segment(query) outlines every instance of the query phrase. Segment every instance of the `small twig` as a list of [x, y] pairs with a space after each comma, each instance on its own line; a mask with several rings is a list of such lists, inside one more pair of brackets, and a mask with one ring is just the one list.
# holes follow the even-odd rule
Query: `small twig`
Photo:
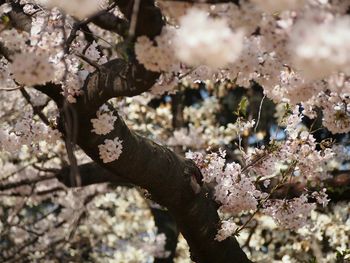
[[103, 10], [102, 10], [91, 16], [85, 20], [81, 21], [75, 23], [72, 28], [70, 34], [66, 40], [65, 43], [64, 52], [67, 54], [69, 54], [69, 50], [72, 43], [76, 37], [78, 31], [85, 25], [86, 25], [91, 22], [97, 17], [103, 14], [108, 12], [117, 6], [117, 4], [115, 1], [114, 3], [110, 5], [107, 9]]
[[256, 133], [257, 129], [258, 126], [260, 121], [262, 108], [263, 103], [266, 96], [265, 93], [260, 103], [259, 109], [258, 116], [256, 124], [254, 128], [254, 133]]
[[9, 91], [14, 91], [20, 89], [21, 89], [21, 87], [7, 88], [5, 88], [1, 87], [0, 90]]
[[252, 237], [255, 232], [256, 228], [257, 229], [258, 224], [256, 221], [256, 223], [251, 229], [247, 239], [246, 240], [246, 241], [242, 246], [243, 249], [245, 247], [250, 248], [249, 245], [250, 242]]
[[129, 33], [129, 37], [132, 38], [135, 34], [137, 22], [137, 18], [140, 6], [140, 0], [135, 0], [133, 6], [132, 14], [130, 22]]

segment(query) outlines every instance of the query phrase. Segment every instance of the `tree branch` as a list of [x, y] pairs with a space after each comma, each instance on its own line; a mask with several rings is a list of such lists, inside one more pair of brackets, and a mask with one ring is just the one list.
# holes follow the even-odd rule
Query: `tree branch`
[[[171, 215], [175, 218], [177, 225], [189, 244], [192, 259], [199, 263], [214, 262], [218, 263], [237, 262], [241, 263], [250, 262], [234, 237], [219, 242], [215, 240], [220, 221], [214, 201], [208, 198], [205, 189], [198, 193], [193, 190], [191, 184], [192, 178], [201, 177], [200, 172], [193, 162], [178, 155], [168, 149], [130, 131], [116, 111], [112, 113], [118, 117], [114, 125], [114, 130], [106, 136], [100, 136], [91, 132], [92, 128], [91, 118], [95, 118], [96, 110], [110, 98], [118, 96], [131, 96], [139, 94], [149, 89], [154, 83], [160, 74], [148, 71], [131, 57], [130, 61], [126, 62], [120, 59], [113, 60], [103, 65], [100, 71], [96, 71], [88, 76], [84, 85], [84, 95], [78, 98], [77, 103], [72, 105], [72, 110], [76, 112], [77, 143], [93, 160], [111, 172], [114, 177], [116, 173], [126, 180], [148, 190], [155, 201], [168, 208]], [[159, 34], [164, 23], [160, 11], [151, 0], [142, 0], [140, 6], [135, 33], [135, 37], [143, 35], [153, 38]], [[104, 163], [100, 160], [98, 145], [103, 144], [105, 139], [113, 139], [117, 137], [122, 140], [123, 152], [117, 161]], [[62, 110], [64, 105], [64, 100], [60, 92], [60, 86], [53, 84], [35, 87], [45, 93], [57, 103], [58, 107]], [[118, 5], [127, 18], [130, 19], [133, 1], [119, 0]], [[65, 133], [63, 117], [59, 126], [62, 133]], [[110, 182], [115, 180], [109, 177]]]
[[[99, 96], [92, 97], [90, 92], [86, 91], [85, 95], [72, 106], [76, 111], [78, 118], [77, 128], [78, 128], [77, 144], [95, 161], [113, 174], [117, 174], [132, 183], [148, 190], [156, 202], [166, 207], [174, 217], [180, 230], [190, 246], [192, 259], [197, 262], [215, 262], [219, 263], [234, 262], [250, 262], [233, 237], [220, 242], [215, 239], [220, 220], [216, 210], [216, 204], [206, 196], [206, 192], [202, 191], [197, 195], [191, 187], [191, 176], [200, 177], [200, 172], [193, 162], [174, 153], [165, 147], [159, 145], [130, 131], [116, 111], [112, 112], [117, 118], [112, 132], [106, 136], [100, 136], [91, 132], [92, 126], [90, 119], [95, 117], [96, 108], [103, 102]], [[98, 145], [103, 144], [105, 139], [113, 139], [118, 137], [122, 140], [123, 152], [117, 161], [103, 164], [99, 156]], [[56, 96], [57, 91], [50, 88], [41, 88], [46, 94]], [[120, 85], [126, 85], [124, 78], [116, 78]], [[86, 82], [88, 88], [97, 90], [93, 83]], [[117, 76], [118, 71], [112, 73]]]

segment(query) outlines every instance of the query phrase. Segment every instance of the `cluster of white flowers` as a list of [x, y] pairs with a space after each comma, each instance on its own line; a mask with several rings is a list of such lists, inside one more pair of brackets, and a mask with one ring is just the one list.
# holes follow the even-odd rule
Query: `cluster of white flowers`
[[[84, 42], [86, 41], [77, 41], [73, 43], [72, 44], [72, 48], [81, 54], [82, 54], [88, 59], [92, 61], [96, 61], [98, 64], [102, 64], [106, 62], [107, 62], [107, 60], [106, 56], [103, 55], [99, 49], [99, 46], [97, 42], [95, 41], [94, 40], [91, 44]], [[86, 68], [89, 68], [89, 65], [86, 65]], [[87, 46], [88, 44], [88, 48]]]
[[111, 132], [114, 128], [114, 123], [117, 119], [117, 117], [113, 115], [113, 113], [109, 111], [108, 107], [106, 105], [102, 105], [99, 110], [96, 112], [97, 118], [91, 119], [91, 122], [93, 127], [92, 132], [93, 132], [99, 135], [105, 135]]
[[307, 225], [310, 215], [311, 211], [316, 208], [316, 203], [309, 203], [306, 195], [302, 195], [302, 196], [288, 200], [269, 200], [265, 203], [265, 207], [264, 212], [274, 218], [274, 220], [281, 226], [293, 230], [297, 230], [302, 227]]
[[113, 140], [107, 139], [104, 140], [104, 144], [98, 145], [99, 153], [101, 159], [104, 163], [108, 163], [117, 160], [120, 156], [122, 152], [123, 147], [122, 144], [122, 140], [119, 139], [119, 137], [117, 137]]
[[[321, 104], [323, 111], [323, 117], [322, 121], [324, 126], [334, 134], [339, 133], [345, 133], [350, 131], [350, 116], [349, 112], [350, 108], [350, 97], [346, 98], [343, 98], [336, 93], [332, 93], [328, 96], [324, 96]], [[347, 95], [344, 92], [343, 95]]]
[[245, 134], [246, 135], [249, 131], [255, 124], [255, 120], [246, 121], [241, 118], [237, 119], [235, 123], [229, 123], [226, 125], [218, 125], [216, 116], [220, 110], [220, 106], [219, 101], [214, 95], [210, 97], [206, 98], [200, 103], [185, 107], [184, 112], [184, 116], [185, 120], [195, 127], [203, 127], [201, 134], [203, 148], [209, 147], [215, 145], [225, 145], [229, 144], [234, 140]]
[[8, 152], [12, 154], [16, 153], [21, 147], [18, 138], [15, 134], [11, 133], [10, 130], [6, 129], [0, 129], [0, 151], [3, 151]]
[[[278, 225], [291, 230], [295, 231], [305, 226], [310, 227], [311, 220], [309, 221], [311, 215], [311, 211], [315, 209], [317, 204], [319, 204], [325, 207], [329, 201], [327, 193], [325, 188], [318, 192], [316, 191], [310, 195], [304, 194], [299, 197], [294, 198], [290, 200], [285, 199], [281, 200], [268, 200], [264, 205], [264, 212], [274, 218]], [[309, 202], [308, 198], [311, 197], [315, 199], [316, 203]]]
[[[263, 87], [265, 95], [276, 102], [287, 102], [293, 104], [302, 103], [305, 114], [312, 118], [316, 117], [315, 106], [323, 110], [323, 125], [334, 133], [343, 133], [350, 130], [350, 118], [348, 112], [349, 98], [344, 98], [349, 92], [349, 84], [346, 89], [334, 88], [333, 73], [338, 72], [343, 72], [345, 83], [348, 78], [349, 70], [349, 19], [343, 12], [349, 7], [348, 3], [341, 2], [290, 0], [273, 1], [265, 0], [256, 0], [242, 3], [239, 8], [234, 5], [211, 8], [205, 5], [198, 8], [191, 8], [187, 5], [176, 5], [175, 25], [179, 25], [177, 29], [168, 30], [171, 34], [164, 34], [164, 41], [153, 41], [144, 38], [137, 47], [139, 60], [154, 71], [167, 71], [173, 75], [186, 73], [182, 64], [180, 68], [175, 71], [167, 66], [159, 66], [160, 63], [166, 65], [172, 61], [178, 63], [173, 55], [189, 66], [197, 66], [200, 70], [195, 69], [186, 76], [185, 81], [229, 79], [234, 79], [236, 84], [247, 88], [251, 86], [252, 80], [257, 82]], [[176, 85], [172, 81], [162, 81], [160, 85], [155, 86], [156, 93], [160, 94]], [[259, 34], [254, 34], [238, 37], [240, 31], [234, 34], [230, 28], [243, 28], [252, 33], [259, 27]], [[204, 64], [214, 68], [226, 67], [215, 71], [202, 70]], [[240, 63], [229, 63], [230, 52], [235, 53], [233, 61]], [[169, 4], [165, 4], [165, 12], [169, 11]], [[324, 98], [321, 103], [319, 97], [321, 93]], [[227, 44], [236, 37], [234, 44]], [[148, 48], [158, 51], [146, 52]], [[267, 13], [261, 13], [258, 8], [262, 9]], [[155, 53], [155, 60], [150, 53]], [[326, 91], [333, 90], [331, 95]], [[281, 12], [277, 17], [275, 12]]]
[[255, 172], [256, 175], [269, 178], [274, 176], [280, 172], [279, 170], [285, 165], [289, 166], [294, 162], [292, 174], [297, 175], [294, 179], [300, 181], [306, 181], [311, 180], [322, 181], [329, 177], [326, 165], [334, 156], [332, 149], [328, 148], [317, 150], [317, 144], [315, 138], [308, 131], [304, 130], [301, 124], [302, 115], [299, 112], [299, 107], [297, 106], [293, 109], [293, 113], [286, 118], [286, 127], [285, 129], [287, 138], [281, 142], [274, 142], [266, 148], [256, 149], [244, 155], [245, 161], [248, 165], [255, 164], [249, 169]]
[[[64, 40], [64, 35], [62, 30], [57, 30], [57, 28], [63, 28], [65, 27], [64, 23], [62, 19], [62, 14], [56, 9], [52, 9], [54, 10], [42, 12], [38, 12], [38, 15], [33, 17], [32, 21], [32, 25], [30, 31], [30, 45], [35, 48], [39, 48], [48, 52], [57, 52], [61, 51]], [[32, 10], [33, 13], [37, 12], [36, 10]]]
[[243, 38], [244, 36], [242, 31], [233, 32], [227, 24], [226, 20], [218, 18], [210, 18], [207, 13], [201, 10], [193, 8], [187, 11], [187, 14], [180, 19], [180, 27], [177, 31], [174, 39], [174, 43], [176, 54], [180, 61], [184, 62], [188, 65], [193, 66], [206, 65], [215, 68], [223, 67], [230, 63], [233, 63], [239, 56], [243, 48]]
[[138, 60], [149, 70], [159, 72], [163, 71], [167, 72], [178, 71], [178, 62], [174, 55], [173, 39], [175, 32], [175, 28], [168, 26], [164, 27], [161, 34], [155, 38], [154, 42], [149, 39], [148, 37], [144, 36], [139, 37], [135, 45], [135, 53]]
[[39, 150], [40, 144], [44, 142], [48, 144], [55, 144], [57, 140], [59, 140], [62, 134], [57, 130], [49, 127], [43, 123], [33, 120], [33, 117], [31, 113], [28, 113], [21, 119], [16, 123], [13, 130], [5, 128], [1, 130], [0, 135], [0, 150], [11, 153], [16, 153], [25, 145], [31, 150], [35, 152]]
[[274, 176], [280, 160], [274, 155], [267, 150], [264, 146], [259, 149], [260, 148], [256, 148], [252, 149], [246, 153], [243, 153], [243, 156], [247, 165], [252, 173], [258, 176], [260, 176], [264, 178], [269, 178]]
[[96, 41], [92, 41], [94, 42], [90, 45], [89, 46], [86, 50], [84, 54], [86, 57], [93, 61], [98, 61], [96, 60], [100, 59], [101, 55], [99, 50], [97, 49], [98, 45], [97, 45]]
[[197, 66], [206, 65], [214, 69], [226, 66], [236, 60], [240, 54], [243, 48], [243, 31], [239, 30], [233, 33], [226, 20], [217, 18], [211, 18], [207, 12], [195, 8], [187, 10], [185, 15], [180, 18], [178, 30], [170, 26], [164, 27], [161, 34], [152, 41], [148, 38], [144, 36], [139, 37], [135, 45], [135, 52], [139, 61], [149, 70], [163, 72], [176, 72], [180, 71], [180, 67], [179, 60], [189, 66]]
[[0, 7], [0, 15], [2, 16], [4, 14], [8, 13], [12, 10], [12, 6], [8, 3], [4, 3], [6, 4], [2, 4]]
[[285, 160], [296, 161], [296, 168], [300, 173], [300, 174], [309, 178], [318, 179], [322, 180], [328, 177], [327, 173], [325, 170], [325, 163], [331, 159], [334, 155], [333, 151], [329, 148], [322, 150], [318, 151], [315, 138], [307, 131], [301, 131], [300, 124], [302, 116], [299, 112], [299, 108], [300, 107], [296, 106], [293, 112], [287, 119], [287, 125], [286, 130], [288, 138], [287, 139], [282, 146], [279, 151], [280, 157]]
[[[220, 211], [231, 213], [236, 215], [241, 212], [253, 211], [257, 209], [258, 200], [265, 200], [267, 194], [263, 193], [256, 189], [251, 177], [246, 176], [242, 171], [240, 165], [234, 163], [226, 164], [224, 158], [225, 152], [216, 153], [212, 153], [205, 156], [201, 153], [188, 152], [186, 157], [195, 161], [196, 165], [200, 168], [203, 175], [203, 181], [209, 183], [214, 183], [215, 187], [214, 196], [215, 200], [221, 204]], [[285, 199], [281, 200], [270, 200], [264, 201], [264, 207], [263, 212], [269, 215], [281, 226], [292, 230], [296, 230], [309, 224], [310, 213], [316, 208], [316, 203], [326, 206], [329, 200], [325, 188], [320, 191], [305, 195], [289, 200]], [[307, 150], [307, 154], [303, 156], [304, 149], [299, 149], [300, 153], [298, 167], [304, 173], [308, 173], [308, 178], [319, 171], [314, 167], [318, 165], [320, 156], [308, 158], [314, 150]], [[222, 226], [217, 235], [217, 240], [222, 240], [231, 235], [237, 228], [234, 223], [227, 221]], [[309, 202], [309, 197], [315, 199], [316, 202]], [[308, 139], [307, 135], [301, 135], [302, 139]], [[285, 161], [291, 159], [286, 157]], [[295, 153], [294, 149], [290, 151]], [[282, 155], [286, 155], [285, 151]], [[275, 161], [279, 161], [276, 157]], [[267, 184], [271, 183], [267, 180]], [[269, 162], [270, 166], [273, 163]]]
[[8, 66], [9, 62], [4, 58], [1, 58], [0, 61], [0, 84], [2, 87], [6, 87], [8, 89], [15, 89], [17, 86], [13, 79], [12, 74]]
[[226, 164], [224, 158], [226, 154], [223, 150], [218, 153], [212, 153], [204, 156], [202, 153], [196, 152], [189, 152], [186, 154], [186, 158], [192, 159], [200, 169], [202, 173], [204, 182], [209, 183], [215, 183], [215, 188], [214, 197], [221, 205], [220, 209], [225, 212], [228, 212], [236, 215], [240, 213], [255, 210], [258, 204], [258, 200], [267, 196], [258, 190], [256, 188], [252, 179], [243, 173], [242, 173], [240, 164], [232, 163]]
[[150, 93], [156, 96], [162, 95], [165, 93], [170, 93], [168, 94], [175, 93], [176, 91], [175, 86], [176, 88], [179, 84], [179, 79], [172, 73], [164, 73], [162, 74], [161, 74], [157, 81], [152, 87], [150, 91]]
[[270, 216], [263, 214], [257, 214], [254, 219], [256, 223], [254, 229], [256, 230], [252, 232], [252, 228], [243, 229], [236, 238], [240, 244], [248, 244], [251, 250], [249, 257], [253, 262], [275, 262], [277, 257], [279, 262], [294, 263], [302, 261], [311, 261], [316, 258], [317, 262], [336, 262], [337, 254], [339, 255], [339, 251], [345, 251], [350, 249], [350, 230], [349, 207], [347, 202], [338, 202], [330, 205], [327, 209], [327, 213], [323, 210], [313, 210], [309, 216], [310, 220], [307, 227], [303, 227], [292, 232], [286, 228], [278, 228], [274, 221]]
[[181, 146], [190, 148], [199, 149], [203, 147], [204, 143], [204, 141], [202, 137], [201, 136], [202, 131], [203, 133], [203, 128], [201, 127], [197, 128], [192, 125], [191, 125], [187, 128], [181, 128], [174, 131], [172, 137], [168, 138], [167, 145], [172, 146]]
[[313, 14], [303, 20], [298, 21], [294, 27], [291, 37], [291, 48], [293, 52], [293, 57], [296, 68], [300, 70], [306, 78], [310, 78], [314, 79], [326, 77], [334, 72], [341, 71], [350, 73], [350, 47], [348, 43], [350, 42], [350, 17], [338, 17], [330, 19], [324, 18], [318, 14], [312, 13]]
[[326, 162], [330, 160], [333, 156], [332, 150], [328, 148], [322, 151], [317, 151], [314, 137], [310, 134], [305, 131], [300, 134], [299, 139], [293, 140], [287, 140], [280, 150], [280, 157], [285, 158], [284, 160], [288, 160], [296, 162], [295, 173], [300, 176], [297, 178], [301, 181], [314, 180], [321, 181], [328, 178], [329, 176], [326, 169]]
[[220, 180], [221, 175], [222, 175], [225, 164], [225, 159], [222, 157], [225, 156], [225, 152], [220, 150], [218, 154], [214, 152], [208, 155], [207, 156], [200, 152], [192, 152], [190, 151], [186, 153], [186, 158], [193, 160], [196, 164], [199, 169], [200, 169], [203, 176], [203, 182], [209, 183], [213, 181], [217, 181]]
[[62, 57], [61, 58], [60, 54], [55, 57], [54, 61], [58, 64], [55, 65], [56, 72], [55, 83], [62, 85], [62, 93], [65, 97], [69, 103], [75, 103], [78, 97], [82, 95], [83, 93], [82, 87], [85, 80], [89, 72], [85, 67], [82, 70], [81, 66], [86, 66], [80, 62], [78, 58], [73, 55], [70, 55]]
[[[280, 83], [279, 88], [283, 95], [284, 96], [283, 101], [288, 102], [293, 105], [298, 103], [307, 101], [314, 96], [320, 92], [326, 89], [326, 85], [320, 81], [316, 81], [310, 82], [305, 80], [301, 75], [296, 72], [292, 71], [285, 70], [280, 72]], [[277, 95], [281, 97], [281, 94]]]
[[39, 53], [29, 52], [23, 52], [21, 53], [17, 53], [12, 57], [13, 61], [10, 65], [10, 69], [16, 81], [21, 84], [31, 86], [33, 85], [44, 84], [54, 79], [55, 73], [55, 68], [49, 60], [49, 55], [43, 52]]
[[81, 88], [82, 87], [83, 79], [78, 74], [80, 73], [75, 73], [74, 71], [67, 74], [66, 78], [62, 83], [61, 81], [63, 91], [62, 92], [62, 93], [66, 98], [69, 103], [74, 103], [77, 101], [77, 97], [82, 96], [83, 92]]
[[169, 257], [170, 253], [170, 251], [166, 251], [165, 249], [166, 241], [166, 235], [163, 233], [161, 234], [156, 235], [153, 241], [148, 243], [143, 246], [143, 250], [147, 252], [155, 257], [160, 258], [165, 258]]
[[29, 35], [28, 33], [24, 31], [20, 32], [15, 29], [8, 29], [10, 30], [5, 30], [0, 33], [0, 39], [1, 41], [6, 47], [16, 51], [22, 51], [26, 46], [25, 42], [29, 39]]
[[232, 221], [228, 220], [224, 220], [221, 222], [221, 226], [215, 238], [215, 240], [222, 241], [229, 237], [233, 235], [234, 233], [238, 228], [238, 226]]
[[251, 177], [248, 176], [241, 172], [241, 167], [237, 164], [231, 163], [226, 165], [224, 172], [218, 183], [215, 188], [215, 192], [214, 195], [216, 200], [222, 203], [221, 210], [227, 212], [237, 215], [238, 213], [243, 212], [253, 211], [257, 209], [258, 201], [260, 199], [266, 197], [267, 193], [263, 193], [256, 189], [255, 185]]
[[329, 204], [330, 199], [328, 199], [328, 196], [326, 192], [328, 190], [325, 188], [323, 188], [322, 191], [316, 192], [314, 192], [310, 195], [314, 198], [315, 198], [317, 203], [322, 205], [323, 207], [327, 206], [328, 202]]
[[238, 134], [242, 134], [250, 129], [254, 127], [255, 123], [255, 120], [248, 121], [244, 121], [242, 118], [238, 118], [236, 122], [234, 124], [230, 124], [229, 123], [228, 128], [230, 128], [231, 132], [235, 132], [238, 136]]
[[[333, 133], [344, 133], [350, 131], [350, 54], [350, 19], [344, 15], [350, 4], [343, 0], [326, 1], [322, 0], [253, 0], [242, 1], [239, 7], [235, 5], [207, 5], [200, 9], [188, 8], [193, 4], [181, 3], [184, 7], [174, 11], [177, 25], [164, 27], [162, 33], [153, 40], [144, 36], [138, 37], [135, 47], [136, 58], [149, 70], [163, 73], [150, 92], [157, 94], [172, 90], [182, 79], [189, 82], [209, 80], [218, 81], [229, 79], [236, 85], [249, 88], [254, 81], [263, 86], [265, 95], [276, 102], [285, 102], [295, 105], [302, 102], [303, 114], [312, 117], [316, 116], [315, 106], [323, 112], [323, 125]], [[330, 149], [317, 150], [317, 143], [311, 133], [302, 126], [299, 106], [295, 107], [292, 115], [286, 118], [285, 140], [272, 143], [265, 148], [255, 149], [244, 156], [245, 168], [236, 163], [226, 163], [224, 151], [205, 155], [201, 153], [188, 153], [187, 157], [193, 159], [202, 171], [205, 183], [213, 187], [213, 196], [220, 205], [221, 211], [236, 215], [242, 212], [257, 211], [259, 200], [264, 202], [266, 195], [256, 188], [255, 179], [262, 177], [265, 189], [270, 183], [268, 178], [288, 172], [292, 182], [307, 182], [318, 183], [328, 176], [325, 165], [334, 155]], [[30, 1], [22, 0], [21, 4], [32, 2], [58, 8], [50, 11], [27, 6], [23, 8], [32, 14], [32, 27], [29, 34], [6, 28], [0, 34], [0, 41], [8, 48], [15, 52], [11, 61], [1, 58], [1, 85], [8, 87], [16, 81], [23, 85], [35, 85], [53, 81], [62, 85], [63, 94], [72, 104], [82, 92], [81, 87], [88, 73], [95, 69], [72, 54], [63, 54], [62, 49], [65, 34], [69, 36], [70, 24], [74, 19], [69, 16], [63, 16], [58, 9], [79, 19], [83, 19], [107, 6], [108, 0], [85, 0], [73, 1], [44, 0]], [[184, 108], [184, 118], [191, 124], [188, 129], [182, 128], [167, 136], [163, 130], [169, 132], [171, 124], [170, 102], [154, 110], [146, 105], [150, 98], [135, 98], [133, 103], [127, 102], [128, 119], [135, 122], [133, 128], [150, 133], [153, 138], [162, 138], [168, 145], [189, 147], [198, 150], [209, 145], [228, 144], [254, 126], [254, 121], [232, 123], [220, 127], [215, 116], [220, 110], [219, 100], [212, 96], [200, 103]], [[280, 225], [294, 230], [305, 225], [316, 204], [308, 201], [312, 199], [324, 206], [329, 202], [325, 189], [290, 200], [269, 200], [264, 207], [264, 212], [272, 216]], [[59, 133], [34, 120], [32, 116], [28, 116], [16, 123], [11, 130], [8, 126], [0, 131], [0, 150], [16, 154], [24, 144], [31, 150], [38, 148], [43, 141], [53, 143], [60, 137]], [[91, 121], [93, 132], [99, 135], [108, 135], [112, 130], [117, 118], [105, 107], [101, 107]], [[104, 144], [98, 146], [100, 157], [105, 164], [119, 159], [123, 149], [122, 140], [117, 138], [104, 140]], [[100, 64], [107, 60], [98, 49], [99, 43], [94, 42], [86, 49], [86, 43], [79, 34], [70, 51], [76, 50]], [[221, 241], [236, 231], [237, 227], [232, 221], [224, 221], [215, 239]], [[152, 245], [144, 248], [157, 256], [162, 256], [161, 248], [165, 242], [164, 235], [154, 237]], [[130, 261], [130, 253], [136, 253], [141, 259], [143, 254], [130, 247], [117, 261]], [[118, 225], [113, 220], [113, 228], [117, 233], [128, 231], [127, 227]], [[106, 239], [115, 246], [115, 237], [106, 234]], [[100, 205], [105, 205], [115, 198], [110, 195]], [[2, 5], [0, 12], [9, 12], [9, 5]], [[334, 243], [338, 242], [335, 234], [328, 233]], [[340, 243], [349, 243], [344, 233]], [[95, 26], [89, 24], [94, 34], [98, 36]], [[141, 121], [142, 117], [147, 120], [152, 119], [153, 123]], [[107, 39], [114, 39], [107, 31]], [[126, 203], [119, 203], [119, 208], [124, 207]], [[243, 35], [242, 27], [247, 34]]]

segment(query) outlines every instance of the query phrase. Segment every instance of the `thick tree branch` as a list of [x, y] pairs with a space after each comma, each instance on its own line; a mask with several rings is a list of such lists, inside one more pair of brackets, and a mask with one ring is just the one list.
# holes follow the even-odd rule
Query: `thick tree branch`
[[[81, 186], [86, 186], [94, 184], [103, 183], [110, 183], [119, 186], [127, 186], [129, 187], [134, 186], [130, 182], [126, 180], [122, 177], [117, 174], [111, 174], [111, 172], [103, 168], [99, 165], [94, 162], [83, 164], [78, 166], [81, 182]], [[56, 173], [56, 178], [62, 183], [68, 187], [76, 187], [71, 184], [70, 175], [70, 167], [65, 167]]]
[[[102, 66], [102, 70], [95, 72], [88, 77], [84, 86], [84, 93], [72, 107], [77, 117], [77, 144], [95, 161], [113, 174], [117, 174], [129, 182], [147, 189], [151, 194], [153, 199], [167, 208], [175, 219], [178, 227], [186, 239], [190, 247], [192, 259], [197, 262], [204, 263], [250, 262], [233, 237], [220, 242], [214, 240], [220, 223], [215, 204], [212, 200], [208, 198], [204, 190], [197, 194], [191, 187], [192, 177], [200, 177], [200, 172], [193, 162], [174, 153], [165, 147], [159, 145], [130, 131], [121, 118], [114, 112], [118, 117], [112, 132], [106, 136], [101, 136], [91, 133], [92, 127], [90, 119], [95, 117], [96, 110], [110, 98], [118, 96], [131, 96], [139, 94], [149, 89], [160, 74], [148, 71], [131, 56], [129, 63], [119, 59], [111, 61]], [[134, 37], [145, 35], [152, 38], [160, 34], [163, 25], [162, 16], [159, 10], [151, 0], [141, 0]], [[123, 152], [118, 160], [110, 163], [102, 163], [99, 154], [98, 145], [103, 144], [105, 139], [113, 139], [118, 137], [123, 141]], [[35, 88], [42, 91], [55, 101], [60, 109], [63, 110], [64, 100], [60, 93], [60, 86], [53, 84]], [[116, 2], [128, 20], [131, 20], [133, 1], [120, 0]], [[61, 117], [61, 132], [65, 133], [64, 124]]]
[[[87, 95], [82, 97], [73, 106], [77, 113], [78, 129], [77, 143], [91, 158], [113, 174], [117, 174], [134, 184], [147, 189], [151, 194], [153, 199], [167, 208], [174, 217], [180, 230], [188, 242], [193, 260], [200, 263], [209, 262], [250, 262], [233, 237], [219, 243], [215, 238], [219, 224], [219, 219], [216, 209], [216, 204], [206, 196], [205, 190], [196, 195], [191, 186], [191, 177], [199, 176], [200, 172], [193, 162], [174, 153], [165, 147], [159, 145], [130, 131], [116, 111], [112, 114], [118, 117], [112, 132], [106, 136], [99, 136], [91, 132], [92, 126], [90, 119], [95, 117], [95, 109], [104, 101], [94, 101], [87, 90]], [[105, 139], [113, 139], [118, 137], [123, 141], [123, 152], [117, 161], [103, 164], [99, 156], [98, 145], [103, 144]], [[49, 95], [57, 96], [57, 91], [50, 88], [42, 89]], [[94, 85], [87, 81], [87, 88], [95, 89]], [[118, 78], [120, 85], [125, 85], [125, 79]]]

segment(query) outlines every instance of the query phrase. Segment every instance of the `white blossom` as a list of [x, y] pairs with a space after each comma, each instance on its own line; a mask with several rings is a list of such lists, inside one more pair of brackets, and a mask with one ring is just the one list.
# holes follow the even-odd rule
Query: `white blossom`
[[221, 226], [215, 238], [215, 240], [222, 241], [224, 240], [233, 234], [238, 228], [238, 227], [234, 222], [227, 220], [223, 220], [221, 224]]
[[123, 147], [122, 144], [122, 140], [119, 139], [119, 137], [117, 137], [113, 140], [107, 139], [104, 140], [104, 144], [98, 145], [99, 153], [101, 159], [104, 163], [108, 163], [117, 160], [120, 156], [122, 152]]
[[238, 57], [243, 47], [243, 32], [241, 31], [233, 32], [230, 28], [225, 20], [218, 18], [212, 18], [208, 16], [206, 12], [194, 8], [189, 10], [186, 15], [180, 18], [180, 27], [177, 31], [174, 40], [176, 56], [183, 62], [191, 66], [198, 66], [202, 64], [209, 66], [213, 68], [223, 67], [230, 63], [234, 62]]
[[146, 36], [142, 36], [138, 37], [135, 46], [135, 53], [138, 60], [141, 63], [149, 70], [159, 72], [163, 71], [168, 72], [177, 71], [179, 66], [178, 65], [179, 61], [175, 57], [174, 52], [173, 39], [175, 32], [175, 28], [169, 26], [165, 26], [162, 30], [161, 34], [152, 41]]
[[350, 72], [350, 45], [348, 44], [350, 41], [350, 17], [338, 17], [319, 22], [322, 18], [318, 17], [316, 13], [305, 19], [298, 21], [293, 30], [291, 37], [291, 47], [293, 54], [293, 60], [297, 69], [301, 70], [302, 74], [307, 78], [312, 79], [327, 77], [332, 73], [337, 71]]
[[265, 197], [265, 194], [257, 190], [251, 178], [241, 172], [241, 166], [236, 163], [230, 163], [225, 165], [225, 160], [224, 158], [226, 153], [220, 150], [219, 154], [215, 153], [211, 153], [206, 156], [200, 153], [187, 152], [186, 157], [192, 159], [201, 170], [203, 177], [203, 181], [209, 183], [214, 183], [215, 193], [214, 191], [215, 200], [221, 204], [220, 210], [237, 215], [241, 212], [245, 212], [255, 210], [258, 204], [258, 199]]
[[266, 202], [264, 212], [269, 215], [273, 217], [280, 226], [293, 230], [297, 230], [302, 227], [308, 225], [308, 220], [310, 216], [311, 211], [315, 209], [316, 205], [313, 203], [308, 203], [307, 195], [302, 195], [302, 196], [288, 200], [270, 200]]
[[106, 112], [102, 106], [97, 112], [97, 118], [91, 119], [92, 126], [93, 126], [92, 132], [93, 132], [99, 135], [105, 135], [111, 132], [114, 128], [114, 123], [117, 119], [117, 117], [113, 115], [113, 113], [108, 110], [108, 108]]
[[44, 84], [54, 79], [55, 69], [52, 63], [49, 62], [49, 55], [43, 52], [39, 53], [33, 52], [24, 52], [20, 53], [16, 53], [13, 57], [13, 61], [10, 66], [10, 69], [14, 76], [15, 80], [21, 84], [31, 86], [40, 84]]
[[327, 198], [328, 196], [326, 192], [327, 189], [325, 188], [323, 188], [322, 191], [316, 192], [314, 192], [310, 195], [315, 198], [318, 204], [320, 204], [324, 207], [326, 207], [330, 200], [330, 199]]

